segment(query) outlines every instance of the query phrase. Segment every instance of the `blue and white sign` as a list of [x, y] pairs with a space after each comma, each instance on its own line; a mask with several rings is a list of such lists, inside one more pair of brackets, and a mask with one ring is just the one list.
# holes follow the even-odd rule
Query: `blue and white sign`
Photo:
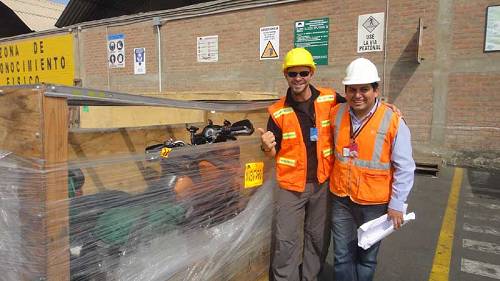
[[113, 34], [108, 36], [107, 40], [108, 58], [108, 64], [109, 68], [125, 68], [125, 53], [124, 34]]
[[134, 48], [134, 74], [146, 74], [146, 63], [145, 48]]

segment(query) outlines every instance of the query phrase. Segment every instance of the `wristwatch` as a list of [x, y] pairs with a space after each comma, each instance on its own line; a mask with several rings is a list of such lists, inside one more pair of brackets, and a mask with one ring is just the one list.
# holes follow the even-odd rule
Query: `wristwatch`
[[268, 150], [265, 149], [261, 143], [260, 149], [261, 147], [261, 151], [266, 152], [271, 152], [272, 150], [272, 148]]

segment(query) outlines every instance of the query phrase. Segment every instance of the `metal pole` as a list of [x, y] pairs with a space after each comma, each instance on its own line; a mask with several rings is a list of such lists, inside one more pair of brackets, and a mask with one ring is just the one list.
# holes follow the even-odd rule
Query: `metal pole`
[[388, 34], [389, 6], [389, 0], [386, 0], [385, 20], [385, 25], [384, 44], [384, 49], [383, 76], [383, 87], [382, 98], [386, 100], [388, 100], [388, 95], [386, 92], [386, 80], [387, 82], [386, 75], [387, 53], [387, 38]]
[[161, 53], [161, 37], [160, 28], [160, 24], [159, 24], [155, 26], [157, 27], [158, 48], [158, 83], [159, 93], [163, 92], [162, 91], [162, 72]]
[[[110, 75], [109, 58], [108, 53], [106, 54], [107, 58], [106, 66], [107, 72], [107, 90], [110, 90]], [[106, 26], [106, 40], [108, 40], [108, 26]], [[107, 48], [109, 48], [108, 46]]]

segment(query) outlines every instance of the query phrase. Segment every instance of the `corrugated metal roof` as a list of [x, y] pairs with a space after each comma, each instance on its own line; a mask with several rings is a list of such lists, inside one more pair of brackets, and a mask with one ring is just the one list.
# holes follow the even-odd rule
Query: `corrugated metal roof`
[[[124, 24], [134, 22], [139, 22], [150, 21], [155, 17], [160, 17], [162, 21], [176, 20], [236, 11], [248, 9], [265, 7], [309, 0], [215, 0], [203, 3], [186, 6], [179, 8], [126, 15], [85, 22], [69, 25], [62, 24], [62, 27], [36, 32], [36, 33], [16, 35], [7, 35], [11, 37], [1, 38], [0, 43], [5, 41], [18, 40], [44, 35], [59, 34], [69, 32], [74, 28], [78, 27], [78, 29], [89, 28], [97, 26], [106, 26], [116, 24]], [[75, 0], [71, 0], [59, 20], [61, 20], [66, 12], [71, 16], [67, 19], [72, 22], [78, 17], [76, 11], [83, 11], [84, 9], [69, 8]], [[89, 3], [96, 1], [107, 1], [105, 0], [86, 0]], [[1, 37], [1, 29], [2, 25], [0, 25], [0, 37]], [[201, 1], [199, 0], [189, 0], [192, 1]], [[86, 1], [82, 0], [82, 4]]]
[[171, 18], [185, 18], [191, 16], [198, 16], [249, 8], [261, 7], [307, 0], [172, 0], [168, 1], [162, 0], [145, 0], [141, 1], [131, 0], [71, 0], [55, 25], [61, 27], [67, 27], [83, 23], [84, 26], [101, 25], [110, 24], [114, 22], [120, 22], [143, 19], [150, 19], [155, 16]]
[[5, 5], [11, 9], [28, 27], [34, 31], [40, 31], [55, 28], [55, 24], [57, 20], [62, 13], [66, 5], [52, 2], [48, 0], [0, 0]]

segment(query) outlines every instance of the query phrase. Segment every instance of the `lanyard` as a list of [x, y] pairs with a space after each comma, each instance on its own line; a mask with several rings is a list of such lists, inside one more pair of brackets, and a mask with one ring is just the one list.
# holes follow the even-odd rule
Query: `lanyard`
[[369, 117], [365, 118], [364, 119], [361, 125], [353, 132], [353, 129], [352, 120], [350, 120], [350, 139], [353, 144], [354, 142], [357, 137], [365, 127], [374, 115], [375, 114], [375, 110]]
[[350, 123], [350, 139], [352, 143], [354, 143], [356, 138], [365, 127], [369, 120], [372, 118], [373, 114], [370, 117], [366, 118], [366, 119], [362, 124], [362, 125], [358, 127], [358, 129], [353, 132], [352, 120]]

